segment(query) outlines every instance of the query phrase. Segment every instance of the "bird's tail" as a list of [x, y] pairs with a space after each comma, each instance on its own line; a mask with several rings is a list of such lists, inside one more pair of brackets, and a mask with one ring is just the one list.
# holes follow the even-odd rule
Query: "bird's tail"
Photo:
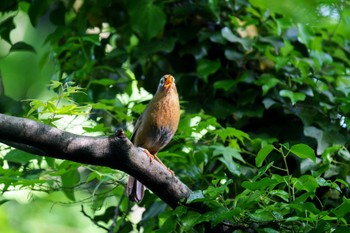
[[137, 202], [137, 203], [141, 202], [144, 196], [144, 185], [133, 177], [131, 176], [130, 175], [128, 180], [127, 187], [127, 195], [128, 195], [130, 200], [133, 201]]

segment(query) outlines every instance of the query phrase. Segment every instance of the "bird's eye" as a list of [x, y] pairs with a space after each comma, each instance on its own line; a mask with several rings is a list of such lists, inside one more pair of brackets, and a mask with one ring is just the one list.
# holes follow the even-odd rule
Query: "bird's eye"
[[162, 85], [164, 85], [164, 80], [165, 80], [163, 76], [160, 80], [160, 85], [164, 86]]

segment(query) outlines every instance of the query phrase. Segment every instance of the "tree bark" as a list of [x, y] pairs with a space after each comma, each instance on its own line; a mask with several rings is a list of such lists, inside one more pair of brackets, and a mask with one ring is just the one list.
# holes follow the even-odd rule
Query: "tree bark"
[[171, 175], [167, 168], [160, 164], [154, 159], [151, 163], [148, 156], [144, 153], [142, 149], [135, 147], [125, 135], [123, 131], [119, 130], [115, 135], [108, 137], [107, 136], [97, 137], [82, 136], [71, 133], [28, 119], [4, 115], [0, 113], [0, 142], [24, 151], [42, 156], [45, 156], [87, 164], [104, 166], [123, 171], [133, 176], [140, 181], [166, 203], [173, 208], [176, 208], [180, 202], [186, 200], [192, 192], [189, 188], [176, 177]]
[[[76, 135], [29, 119], [16, 117], [0, 114], [0, 142], [21, 150], [38, 155], [51, 157], [59, 159], [72, 161], [85, 164], [104, 166], [123, 171], [133, 176], [140, 181], [156, 195], [173, 208], [176, 208], [180, 203], [185, 204], [185, 202], [192, 192], [187, 186], [169, 172], [167, 168], [162, 165], [155, 160], [151, 162], [149, 158], [142, 149], [134, 146], [121, 129], [114, 135], [109, 137], [105, 136], [95, 137]], [[235, 229], [240, 229], [240, 227], [235, 227], [232, 223], [222, 222], [212, 228], [209, 223], [205, 225], [205, 232], [231, 232]], [[203, 213], [210, 209], [202, 203], [193, 203], [191, 208]]]

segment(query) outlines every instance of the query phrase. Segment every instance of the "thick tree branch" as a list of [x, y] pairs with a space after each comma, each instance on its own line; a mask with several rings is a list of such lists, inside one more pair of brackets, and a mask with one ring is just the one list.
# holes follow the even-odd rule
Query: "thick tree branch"
[[[114, 136], [106, 137], [97, 137], [81, 136], [39, 123], [33, 120], [0, 114], [0, 142], [24, 151], [38, 155], [45, 156], [82, 163], [94, 165], [104, 166], [123, 171], [133, 176], [145, 185], [167, 204], [175, 209], [179, 204], [187, 199], [192, 191], [175, 176], [172, 176], [166, 168], [154, 160], [151, 164], [148, 156], [144, 153], [142, 149], [135, 147], [125, 135], [123, 131], [119, 130]], [[205, 232], [231, 232], [235, 229], [240, 229], [229, 223], [223, 222], [211, 229], [209, 222], [205, 227]], [[208, 208], [200, 203], [196, 203], [199, 204], [191, 206], [204, 213]]]
[[141, 149], [134, 146], [120, 129], [114, 136], [108, 137], [96, 137], [82, 136], [60, 130], [29, 119], [21, 118], [0, 114], [0, 142], [28, 152], [43, 156], [47, 156], [60, 159], [73, 161], [87, 164], [104, 166], [123, 171], [133, 176], [139, 180], [165, 202], [169, 205], [174, 208], [178, 205], [180, 201], [184, 200], [190, 195], [191, 190], [176, 177], [171, 175], [167, 169], [156, 161], [150, 162], [148, 157]]

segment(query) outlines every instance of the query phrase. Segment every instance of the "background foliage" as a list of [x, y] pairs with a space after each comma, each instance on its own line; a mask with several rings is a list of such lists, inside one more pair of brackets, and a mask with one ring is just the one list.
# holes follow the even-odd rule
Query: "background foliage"
[[[66, 130], [91, 135], [112, 134], [119, 126], [132, 133], [132, 126], [155, 91], [160, 77], [168, 72], [175, 76], [181, 100], [182, 114], [178, 131], [171, 143], [158, 156], [193, 190], [197, 190], [188, 202], [204, 202], [211, 208], [203, 215], [182, 205], [173, 211], [155, 196], [147, 192], [140, 208], [129, 202], [124, 194], [125, 175], [110, 169], [39, 157], [2, 146], [1, 190], [6, 194], [11, 190], [28, 190], [32, 193], [65, 193], [66, 202], [85, 206], [81, 214], [103, 229], [118, 232], [140, 231], [149, 232], [202, 232], [206, 223], [213, 226], [222, 221], [234, 222], [237, 231], [282, 232], [347, 232], [350, 208], [349, 191], [350, 154], [348, 150], [349, 142], [350, 83], [349, 70], [349, 3], [345, 1], [275, 1], [247, 0], [227, 1], [109, 1], [37, 0], [12, 1], [0, 4], [1, 18], [0, 35], [7, 51], [2, 50], [1, 70], [12, 56], [34, 54], [38, 57], [37, 66], [44, 72], [46, 67], [52, 67], [46, 80], [52, 79], [47, 91], [37, 87], [36, 92], [11, 99], [11, 89], [18, 86], [8, 81], [12, 78], [4, 72], [0, 112], [34, 118]], [[12, 32], [16, 30], [16, 18], [24, 14], [36, 30], [44, 34], [45, 44], [13, 39]], [[25, 66], [28, 60], [21, 60], [20, 67]], [[16, 100], [36, 97], [30, 101]], [[3, 206], [8, 199], [2, 198]]]

